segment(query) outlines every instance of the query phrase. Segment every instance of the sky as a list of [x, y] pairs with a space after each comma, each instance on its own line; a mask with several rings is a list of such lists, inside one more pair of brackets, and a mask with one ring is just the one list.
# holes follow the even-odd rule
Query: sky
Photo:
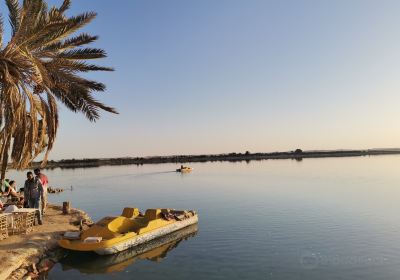
[[[89, 77], [105, 83], [108, 91], [96, 94], [97, 99], [118, 109], [119, 115], [104, 113], [99, 121], [91, 124], [83, 115], [69, 112], [67, 108], [60, 106], [60, 127], [57, 141], [50, 159], [223, 153], [234, 152], [268, 152], [293, 150], [299, 148], [304, 150], [400, 147], [400, 16], [400, 1], [336, 0], [269, 0], [124, 0], [102, 1], [74, 0], [70, 15], [90, 10], [98, 12], [96, 20], [83, 30], [101, 38], [91, 46], [105, 48], [109, 57], [97, 62], [103, 65], [114, 67], [116, 72], [92, 73]], [[2, 0], [0, 10], [4, 17], [9, 16]], [[53, 0], [49, 2], [58, 5], [63, 1]]]

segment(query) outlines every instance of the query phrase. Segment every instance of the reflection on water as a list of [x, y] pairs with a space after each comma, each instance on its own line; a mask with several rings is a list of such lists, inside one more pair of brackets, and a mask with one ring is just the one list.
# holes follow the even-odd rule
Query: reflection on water
[[195, 236], [198, 230], [198, 225], [196, 224], [172, 233], [168, 235], [124, 251], [117, 254], [105, 256], [101, 256], [94, 253], [85, 253], [68, 251], [64, 258], [60, 261], [63, 271], [67, 271], [72, 269], [76, 269], [83, 273], [90, 274], [103, 274], [123, 271], [126, 267], [130, 266], [139, 260], [148, 260], [156, 262], [159, 262], [166, 257], [168, 252], [176, 248], [182, 241], [187, 240]]
[[129, 178], [133, 179], [138, 177], [153, 176], [160, 175], [168, 173], [176, 173], [176, 171], [159, 171], [155, 172], [152, 172], [136, 173], [120, 175], [115, 175], [101, 176], [96, 179], [114, 179], [124, 178]]
[[[199, 214], [199, 233], [188, 242], [180, 242], [177, 249], [168, 251], [168, 255], [161, 262], [137, 261], [140, 257], [133, 257], [133, 264], [128, 264], [131, 259], [116, 261], [125, 268], [105, 274], [89, 272], [91, 266], [99, 267], [98, 271], [106, 270], [107, 265], [99, 263], [93, 265], [86, 259], [80, 259], [66, 269], [67, 263], [57, 264], [48, 274], [49, 279], [66, 280], [141, 279], [193, 279], [226, 279], [319, 280], [323, 279], [372, 280], [400, 279], [400, 159], [400, 156], [337, 158], [290, 160], [277, 160], [242, 162], [193, 163], [194, 172], [185, 175], [167, 171], [173, 171], [180, 166], [176, 164], [164, 164], [137, 166], [107, 166], [98, 168], [65, 170], [45, 170], [52, 186], [68, 188], [72, 185], [74, 190], [48, 196], [51, 202], [71, 201], [73, 207], [83, 209], [96, 221], [106, 216], [119, 216], [124, 207], [136, 207], [140, 209], [158, 208], [195, 209]], [[7, 176], [17, 181], [19, 187], [24, 181], [26, 172], [9, 172]]]

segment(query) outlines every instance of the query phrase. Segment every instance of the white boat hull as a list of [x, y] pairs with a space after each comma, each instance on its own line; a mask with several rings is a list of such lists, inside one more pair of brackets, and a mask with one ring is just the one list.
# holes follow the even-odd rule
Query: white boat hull
[[148, 233], [143, 234], [133, 239], [121, 242], [110, 247], [100, 249], [94, 251], [100, 255], [107, 255], [114, 254], [145, 243], [149, 241], [166, 235], [194, 224], [198, 223], [198, 216], [196, 215], [189, 218], [163, 227], [155, 230]]

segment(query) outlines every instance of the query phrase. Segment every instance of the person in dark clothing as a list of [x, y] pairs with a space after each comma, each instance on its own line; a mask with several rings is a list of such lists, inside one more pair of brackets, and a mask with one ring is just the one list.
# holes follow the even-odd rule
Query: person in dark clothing
[[28, 172], [27, 175], [27, 180], [25, 181], [24, 190], [24, 194], [25, 198], [28, 202], [29, 209], [30, 208], [34, 208], [38, 209], [37, 214], [38, 222], [41, 226], [42, 222], [42, 209], [41, 204], [43, 200], [44, 193], [43, 188], [41, 181], [38, 177], [34, 177], [32, 172]]

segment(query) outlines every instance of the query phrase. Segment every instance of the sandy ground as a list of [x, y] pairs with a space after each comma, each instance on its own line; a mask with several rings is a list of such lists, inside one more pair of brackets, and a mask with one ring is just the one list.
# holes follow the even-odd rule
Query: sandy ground
[[82, 211], [74, 209], [71, 210], [71, 214], [67, 215], [62, 215], [62, 207], [53, 205], [49, 205], [45, 214], [43, 221], [43, 225], [36, 225], [31, 233], [28, 234], [16, 235], [0, 241], [0, 262], [1, 266], [0, 273], [0, 279], [8, 279], [12, 273], [21, 267], [26, 267], [34, 263], [38, 263], [39, 259], [43, 256], [45, 252], [53, 249], [57, 247], [57, 241], [65, 231], [73, 230], [77, 230], [80, 228], [76, 224], [82, 219], [90, 220], [90, 218]]

